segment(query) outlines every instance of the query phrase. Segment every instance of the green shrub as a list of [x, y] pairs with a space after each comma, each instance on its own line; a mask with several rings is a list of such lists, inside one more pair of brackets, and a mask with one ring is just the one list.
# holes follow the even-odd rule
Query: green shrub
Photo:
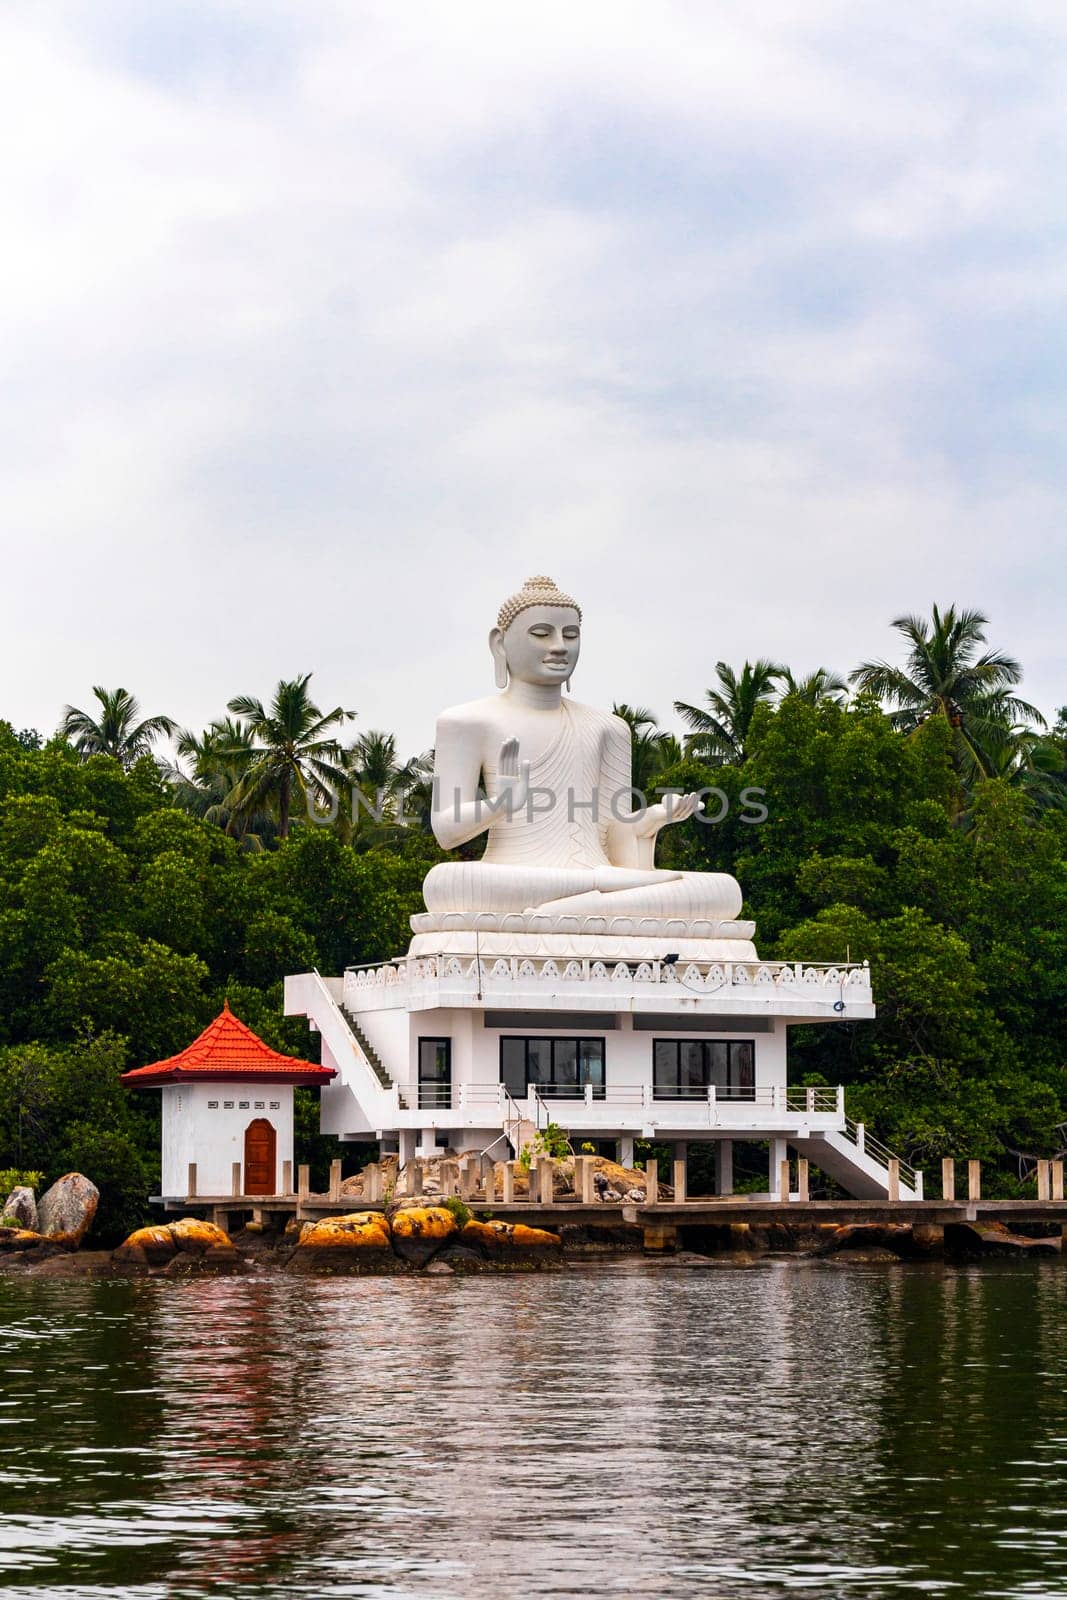
[[471, 1219], [472, 1215], [470, 1208], [457, 1196], [447, 1196], [442, 1203], [444, 1208], [449, 1211], [455, 1220], [458, 1229], [462, 1230]]
[[45, 1173], [35, 1170], [12, 1168], [0, 1169], [0, 1196], [7, 1197], [14, 1188], [24, 1186], [35, 1190], [43, 1183]]

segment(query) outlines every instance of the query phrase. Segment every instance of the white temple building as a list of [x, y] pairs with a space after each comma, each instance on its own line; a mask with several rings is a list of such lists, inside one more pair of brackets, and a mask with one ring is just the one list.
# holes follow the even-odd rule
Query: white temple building
[[[647, 806], [631, 787], [629, 728], [621, 719], [575, 702], [567, 693], [580, 649], [581, 609], [546, 578], [535, 578], [507, 601], [490, 636], [498, 693], [443, 713], [436, 728], [433, 827], [440, 844], [452, 850], [486, 835], [482, 859], [443, 862], [429, 871], [409, 950], [393, 960], [330, 977], [308, 972], [285, 980], [285, 1012], [304, 1015], [320, 1036], [322, 1064], [337, 1074], [321, 1090], [321, 1131], [352, 1141], [378, 1141], [404, 1162], [444, 1151], [484, 1151], [492, 1160], [514, 1155], [551, 1119], [577, 1148], [586, 1141], [630, 1166], [635, 1139], [674, 1144], [677, 1159], [697, 1140], [715, 1145], [718, 1193], [732, 1193], [735, 1141], [767, 1142], [768, 1195], [778, 1195], [783, 1161], [795, 1150], [857, 1198], [887, 1198], [890, 1154], [847, 1118], [843, 1088], [792, 1088], [788, 1082], [788, 1028], [801, 1024], [854, 1023], [876, 1015], [865, 963], [825, 966], [758, 959], [752, 922], [739, 921], [742, 891], [731, 876], [656, 869], [654, 840], [662, 827], [700, 813], [700, 795], [672, 795]], [[900, 1163], [900, 1199], [921, 1198], [922, 1175]]]

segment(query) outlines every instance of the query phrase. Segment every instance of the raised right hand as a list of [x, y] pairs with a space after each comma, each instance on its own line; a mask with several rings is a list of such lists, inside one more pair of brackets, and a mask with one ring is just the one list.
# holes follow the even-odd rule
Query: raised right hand
[[509, 821], [526, 806], [529, 793], [530, 761], [520, 761], [518, 739], [513, 736], [503, 741], [499, 754], [497, 791], [493, 800], [503, 802], [501, 809]]

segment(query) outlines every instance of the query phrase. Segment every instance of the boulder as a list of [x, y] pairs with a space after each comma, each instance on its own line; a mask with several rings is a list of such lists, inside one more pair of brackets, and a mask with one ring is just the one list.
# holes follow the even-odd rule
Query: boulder
[[168, 1229], [177, 1252], [196, 1257], [210, 1259], [215, 1261], [236, 1260], [236, 1251], [227, 1232], [215, 1224], [197, 1217], [185, 1217], [168, 1225]]
[[535, 1270], [562, 1264], [562, 1242], [559, 1234], [541, 1229], [497, 1220], [486, 1222], [471, 1219], [457, 1235], [461, 1250], [449, 1251], [448, 1260], [457, 1264], [472, 1253], [483, 1263], [495, 1268]]
[[94, 1220], [99, 1200], [99, 1190], [80, 1173], [71, 1172], [58, 1179], [45, 1193], [38, 1206], [38, 1228], [40, 1233], [54, 1242], [68, 1248], [77, 1248]]
[[382, 1212], [365, 1211], [306, 1223], [301, 1229], [297, 1245], [288, 1262], [288, 1269], [297, 1272], [356, 1273], [385, 1273], [403, 1270], [403, 1264], [392, 1251], [390, 1223]]
[[36, 1231], [18, 1228], [0, 1228], [0, 1250], [20, 1252], [39, 1248], [49, 1245], [53, 1245], [56, 1241], [49, 1240]]
[[392, 1248], [400, 1258], [421, 1266], [437, 1254], [445, 1240], [457, 1232], [457, 1221], [452, 1212], [444, 1206], [422, 1206], [408, 1205], [395, 1212], [391, 1220]]
[[889, 1252], [898, 1258], [913, 1252], [912, 1224], [878, 1223], [843, 1224], [828, 1232], [818, 1248], [818, 1254], [836, 1254], [842, 1252]]
[[952, 1253], [968, 1255], [1051, 1255], [1060, 1253], [1061, 1240], [1053, 1237], [1033, 1238], [1011, 1232], [1002, 1222], [980, 1222], [947, 1224], [945, 1230], [945, 1245]]
[[22, 1228], [35, 1232], [39, 1230], [38, 1212], [33, 1189], [25, 1185], [15, 1187], [8, 1196], [2, 1208], [2, 1217], [13, 1219]]
[[145, 1267], [166, 1265], [174, 1255], [177, 1248], [171, 1230], [161, 1225], [145, 1227], [134, 1231], [113, 1253], [112, 1259], [117, 1263]]
[[169, 1224], [150, 1225], [136, 1230], [112, 1253], [111, 1262], [125, 1269], [162, 1270], [173, 1276], [208, 1270], [225, 1270], [240, 1265], [240, 1257], [228, 1234], [215, 1224], [199, 1218], [186, 1217]]

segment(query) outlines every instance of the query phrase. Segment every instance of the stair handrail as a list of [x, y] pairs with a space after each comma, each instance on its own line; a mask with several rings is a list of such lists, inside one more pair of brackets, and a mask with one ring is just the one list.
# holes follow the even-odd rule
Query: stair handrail
[[[919, 1176], [916, 1169], [904, 1159], [899, 1157], [865, 1127], [862, 1146], [862, 1151], [871, 1155], [874, 1162], [888, 1171], [889, 1160], [898, 1160], [901, 1179], [913, 1190], [919, 1188]], [[858, 1124], [846, 1114], [845, 1121], [845, 1135], [859, 1150], [860, 1146]]]
[[396, 1082], [391, 1080], [391, 1089], [382, 1084], [364, 1050], [351, 1028], [343, 1007], [336, 1001], [322, 975], [317, 968], [312, 968], [313, 974], [325, 999], [335, 1014], [353, 1050], [359, 1057], [380, 1093], [384, 1096], [394, 1095], [398, 1105], [400, 1092]]

